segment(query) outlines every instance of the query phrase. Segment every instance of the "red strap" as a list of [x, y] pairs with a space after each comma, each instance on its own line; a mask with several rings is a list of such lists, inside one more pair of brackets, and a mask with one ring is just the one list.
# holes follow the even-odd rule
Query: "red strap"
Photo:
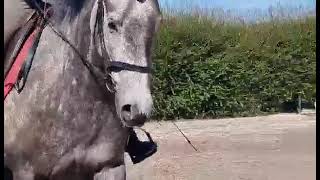
[[4, 87], [4, 101], [9, 93], [10, 93], [18, 79], [18, 75], [23, 64], [25, 59], [27, 58], [29, 51], [29, 50], [32, 46], [36, 35], [36, 31], [33, 31], [27, 39], [17, 57], [11, 68], [7, 74], [6, 78], [5, 76]]

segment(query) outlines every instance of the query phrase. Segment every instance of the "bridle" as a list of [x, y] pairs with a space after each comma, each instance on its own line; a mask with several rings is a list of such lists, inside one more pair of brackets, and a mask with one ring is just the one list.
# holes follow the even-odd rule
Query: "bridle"
[[[95, 65], [88, 61], [82, 53], [78, 50], [76, 46], [67, 39], [59, 30], [54, 27], [52, 21], [47, 16], [48, 12], [51, 7], [47, 10], [48, 3], [45, 3], [45, 8], [41, 8], [38, 3], [34, 1], [36, 9], [49, 26], [54, 32], [56, 34], [71, 47], [74, 51], [79, 57], [82, 63], [88, 70], [98, 84], [107, 88], [108, 91], [112, 93], [116, 92], [115, 85], [116, 85], [111, 76], [111, 72], [129, 71], [149, 74], [152, 73], [152, 69], [150, 67], [131, 64], [119, 61], [112, 61], [111, 62], [109, 58], [104, 65], [104, 69]], [[98, 0], [97, 19], [95, 26], [97, 26], [100, 43], [103, 46], [102, 55], [104, 59], [109, 57], [104, 44], [104, 35], [103, 31], [104, 13], [103, 0]]]

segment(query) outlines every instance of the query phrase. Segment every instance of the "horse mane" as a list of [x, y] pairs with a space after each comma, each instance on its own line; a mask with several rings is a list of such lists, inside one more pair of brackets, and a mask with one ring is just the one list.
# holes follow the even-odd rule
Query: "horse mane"
[[[77, 16], [81, 11], [87, 2], [88, 3], [89, 3], [88, 0], [46, 0], [46, 2], [51, 4], [54, 11], [54, 13], [52, 17], [56, 23], [58, 23], [62, 21], [67, 17], [71, 19]], [[24, 0], [27, 1], [42, 1], [40, 0]]]

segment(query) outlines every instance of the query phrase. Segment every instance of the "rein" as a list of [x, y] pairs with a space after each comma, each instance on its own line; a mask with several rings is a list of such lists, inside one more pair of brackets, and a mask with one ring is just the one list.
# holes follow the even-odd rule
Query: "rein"
[[22, 27], [18, 33], [19, 37], [11, 55], [8, 63], [9, 65], [9, 69], [5, 70], [4, 89], [4, 101], [7, 96], [14, 87], [19, 94], [23, 90], [32, 64], [34, 55], [37, 49], [38, 44], [43, 30], [46, 24], [45, 20], [39, 17], [38, 12], [34, 12], [23, 27]]

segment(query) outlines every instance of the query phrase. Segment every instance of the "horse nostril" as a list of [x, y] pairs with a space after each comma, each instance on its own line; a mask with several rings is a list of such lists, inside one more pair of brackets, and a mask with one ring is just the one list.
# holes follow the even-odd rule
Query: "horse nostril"
[[131, 109], [131, 105], [129, 104], [127, 104], [122, 107], [122, 111], [125, 111], [130, 113]]
[[131, 105], [129, 104], [125, 104], [127, 105], [122, 106], [121, 113], [121, 117], [122, 115], [123, 120], [128, 121], [131, 119]]
[[122, 106], [121, 113], [122, 113], [122, 117], [126, 120], [130, 120], [134, 119], [138, 117], [140, 117], [140, 115], [139, 110], [137, 105], [125, 104], [127, 105]]
[[124, 122], [125, 120], [126, 125], [131, 126], [139, 126], [143, 125], [147, 118], [146, 114], [140, 112], [139, 107], [137, 104], [126, 104], [122, 106], [121, 111], [121, 117]]

